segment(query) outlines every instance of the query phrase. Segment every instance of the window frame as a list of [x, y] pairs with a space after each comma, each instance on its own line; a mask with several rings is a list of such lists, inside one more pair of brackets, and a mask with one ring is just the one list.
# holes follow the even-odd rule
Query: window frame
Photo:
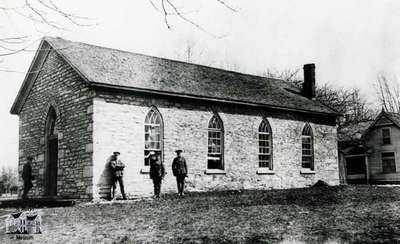
[[[147, 156], [150, 151], [155, 151], [157, 155], [159, 155], [162, 162], [164, 161], [164, 127], [163, 118], [159, 110], [154, 106], [152, 106], [148, 111], [146, 114], [144, 122], [144, 144], [143, 167], [146, 169], [142, 169], [141, 172], [146, 173], [148, 173], [150, 166], [149, 161], [146, 165], [146, 161], [149, 159], [145, 157]], [[149, 134], [147, 128], [149, 128], [150, 127], [159, 127], [159, 141], [156, 141], [146, 140], [146, 135]], [[151, 142], [159, 144], [159, 148], [155, 148], [151, 147]], [[159, 120], [159, 123], [152, 123], [153, 118], [154, 120]], [[146, 144], [150, 144], [150, 147], [146, 148]], [[158, 116], [155, 119], [154, 118], [154, 116]], [[150, 121], [147, 120], [150, 119]]]
[[[385, 174], [395, 173], [397, 172], [396, 161], [396, 152], [392, 151], [383, 151], [380, 156], [381, 156], [382, 173]], [[384, 168], [384, 162], [385, 158], [386, 160], [391, 159], [393, 159], [394, 165], [394, 171], [385, 171]], [[383, 154], [387, 153], [385, 154], [393, 153], [393, 156], [385, 156], [384, 158]]]
[[[215, 112], [209, 121], [207, 129], [207, 169], [209, 172], [214, 171], [224, 171], [225, 167], [224, 162], [224, 127], [223, 122], [220, 116], [216, 113]], [[215, 140], [219, 140], [219, 153], [217, 152], [213, 152], [213, 148], [215, 149], [216, 147], [211, 147], [211, 153], [210, 150], [210, 142], [215, 141]], [[214, 168], [210, 168], [210, 159], [218, 159], [220, 162], [220, 167]], [[217, 126], [218, 128], [210, 127], [214, 124], [215, 120], [217, 122]], [[213, 136], [214, 135], [220, 134], [219, 138], [217, 137], [210, 137], [210, 132]]]
[[[273, 171], [273, 135], [271, 127], [269, 122], [267, 118], [263, 118], [259, 126], [258, 131], [258, 135], [257, 133], [258, 138], [257, 143], [258, 141], [258, 168], [261, 169], [266, 169], [270, 171]], [[266, 167], [261, 166], [262, 162], [261, 161], [260, 156], [269, 156], [269, 159], [268, 166]], [[267, 140], [261, 140], [261, 135], [268, 135], [268, 139]], [[264, 142], [268, 142], [269, 146], [262, 146], [261, 143], [262, 141]], [[262, 148], [264, 149], [268, 149], [270, 153], [262, 153]]]
[[[301, 167], [304, 171], [304, 169], [308, 170], [313, 171], [315, 170], [314, 155], [314, 141], [313, 130], [310, 124], [308, 123], [306, 124], [305, 124], [302, 131], [301, 140]], [[310, 159], [309, 160], [310, 167], [304, 167], [304, 163], [305, 164], [303, 160], [305, 157]], [[309, 146], [309, 148], [305, 148], [304, 145], [305, 145], [304, 140], [305, 139], [309, 139], [309, 143], [307, 143]], [[308, 155], [304, 154], [305, 149], [306, 151], [310, 151], [310, 154]]]
[[[382, 143], [384, 145], [389, 145], [393, 144], [391, 142], [391, 128], [389, 127], [383, 127], [382, 129], [381, 127]], [[385, 137], [384, 135], [384, 131], [388, 131], [388, 137]], [[385, 139], [389, 139], [389, 142], [385, 142]]]

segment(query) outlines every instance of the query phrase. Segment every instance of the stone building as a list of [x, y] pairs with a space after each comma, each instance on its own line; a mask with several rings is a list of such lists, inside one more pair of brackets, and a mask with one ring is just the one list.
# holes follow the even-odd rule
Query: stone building
[[152, 183], [149, 178], [149, 165], [144, 156], [154, 149], [161, 157], [168, 172], [162, 186], [162, 192], [175, 191], [176, 185], [171, 169], [175, 149], [183, 149], [189, 170], [187, 181], [188, 190], [199, 191], [237, 189], [261, 189], [306, 187], [321, 179], [333, 185], [339, 184], [336, 125], [337, 113], [315, 101], [315, 73], [313, 64], [304, 65], [305, 81], [301, 90], [284, 81], [122, 51], [54, 38], [46, 37], [42, 41], [11, 110], [12, 114], [19, 115], [19, 162], [21, 170], [27, 156], [36, 157], [32, 167], [36, 178], [31, 195], [36, 197], [53, 196], [64, 198], [94, 198], [105, 196], [109, 190], [108, 173], [105, 162], [113, 151], [121, 151], [121, 160], [127, 165], [124, 178], [127, 195], [145, 196], [152, 193]]

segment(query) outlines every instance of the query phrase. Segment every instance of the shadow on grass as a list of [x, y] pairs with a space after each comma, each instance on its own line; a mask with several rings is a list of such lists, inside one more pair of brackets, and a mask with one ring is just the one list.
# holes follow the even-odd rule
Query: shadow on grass
[[[309, 207], [325, 205], [336, 205], [340, 199], [337, 198], [338, 192], [342, 191], [344, 187], [319, 187], [317, 188], [304, 188], [280, 190], [266, 190], [262, 191], [258, 190], [228, 191], [211, 192], [203, 193], [192, 192], [180, 200], [183, 202], [192, 201], [197, 201], [196, 207], [201, 207], [216, 206], [222, 204], [225, 206], [237, 207], [267, 205], [288, 205], [309, 206]], [[173, 195], [167, 194], [162, 197], [166, 200], [172, 200], [177, 198]], [[207, 199], [203, 206], [198, 206], [202, 204], [203, 199]]]
[[[216, 203], [222, 198], [228, 200], [223, 203], [232, 206], [246, 206], [269, 205], [285, 205], [312, 206], [326, 206], [349, 202], [355, 203], [372, 203], [386, 201], [396, 201], [400, 200], [400, 187], [390, 188], [384, 188], [376, 186], [344, 186], [322, 187], [300, 188], [294, 189], [272, 190], [252, 190], [230, 191], [206, 192], [191, 192], [181, 199], [182, 202], [198, 200], [207, 199], [207, 204], [212, 205], [214, 198]], [[176, 194], [166, 194], [162, 196], [164, 200], [173, 200], [177, 199]]]

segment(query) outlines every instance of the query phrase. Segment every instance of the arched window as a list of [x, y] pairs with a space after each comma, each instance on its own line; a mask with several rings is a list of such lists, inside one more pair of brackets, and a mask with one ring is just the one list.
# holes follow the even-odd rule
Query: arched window
[[302, 168], [306, 168], [312, 170], [314, 170], [314, 158], [313, 139], [313, 134], [311, 126], [307, 123], [304, 127], [303, 129], [302, 136]]
[[259, 167], [262, 168], [267, 168], [271, 170], [273, 169], [272, 164], [272, 131], [267, 119], [263, 119], [259, 127], [258, 133], [259, 149]]
[[163, 123], [161, 115], [156, 108], [151, 108], [147, 114], [145, 120], [145, 135], [144, 166], [150, 166], [149, 155], [150, 151], [154, 151], [162, 160], [163, 154]]
[[223, 162], [224, 142], [224, 136], [223, 123], [220, 117], [216, 114], [215, 113], [209, 122], [208, 129], [208, 169], [219, 169], [223, 170], [224, 168]]

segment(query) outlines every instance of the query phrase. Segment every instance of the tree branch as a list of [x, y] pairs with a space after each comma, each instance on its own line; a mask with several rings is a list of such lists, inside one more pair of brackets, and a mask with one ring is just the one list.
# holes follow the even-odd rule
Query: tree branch
[[225, 1], [219, 0], [215, 0], [230, 10], [234, 12], [237, 12], [237, 10], [224, 2]]
[[[165, 23], [168, 29], [172, 29], [168, 19], [170, 15], [175, 15], [185, 22], [186, 22], [200, 30], [214, 37], [219, 38], [224, 37], [222, 36], [218, 36], [211, 33], [207, 31], [200, 25], [194, 21], [186, 17], [184, 13], [176, 7], [175, 3], [171, 0], [159, 0], [160, 2], [160, 8], [155, 4], [154, 0], [148, 0], [153, 8], [157, 11], [163, 14], [164, 19], [164, 23]], [[216, 1], [231, 11], [236, 12], [238, 11], [232, 7], [225, 2], [226, 1], [218, 0], [214, 0]]]

